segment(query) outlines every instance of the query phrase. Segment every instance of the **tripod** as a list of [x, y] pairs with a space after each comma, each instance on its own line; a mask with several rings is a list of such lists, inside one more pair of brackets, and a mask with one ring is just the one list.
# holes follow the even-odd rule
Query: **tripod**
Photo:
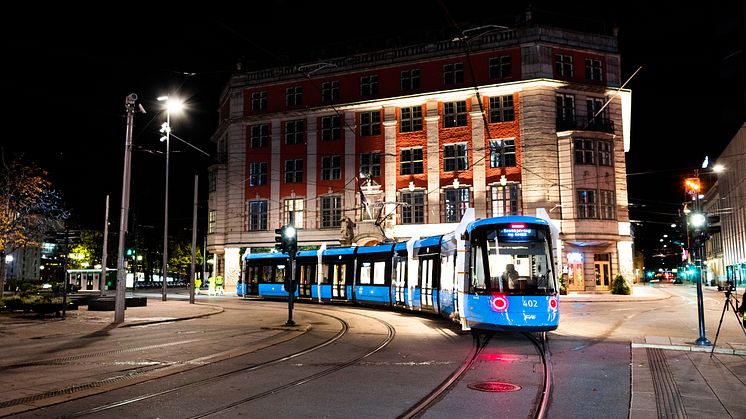
[[[721, 327], [723, 321], [724, 315], [730, 305], [737, 320], [739, 325], [746, 336], [746, 329], [742, 323], [742, 319], [739, 317], [739, 313], [737, 308], [738, 304], [738, 300], [737, 297], [733, 297], [737, 300], [735, 306], [731, 300], [731, 293], [736, 290], [728, 283], [725, 292], [726, 297], [720, 319], [716, 334], [712, 346], [710, 357], [712, 357]], [[746, 303], [746, 302], [742, 301], [742, 304]]]

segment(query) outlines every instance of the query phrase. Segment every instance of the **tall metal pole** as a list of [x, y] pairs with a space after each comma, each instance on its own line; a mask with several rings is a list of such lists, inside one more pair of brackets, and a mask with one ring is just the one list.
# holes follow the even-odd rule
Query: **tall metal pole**
[[65, 230], [65, 256], [63, 262], [63, 276], [64, 274], [63, 283], [63, 301], [62, 318], [66, 317], [67, 295], [67, 291], [69, 284], [69, 275], [67, 271], [69, 254], [69, 232], [67, 220], [66, 219], [64, 224]]
[[117, 279], [116, 295], [115, 302], [115, 314], [114, 323], [120, 323], [124, 322], [126, 280], [125, 239], [128, 226], [129, 199], [131, 168], [131, 157], [133, 126], [133, 117], [135, 110], [135, 102], [137, 99], [137, 95], [133, 93], [126, 97], [126, 101], [125, 105], [127, 113], [126, 133], [124, 158], [123, 177], [122, 199], [121, 203], [119, 241], [118, 246]]
[[105, 220], [103, 240], [102, 253], [102, 270], [99, 283], [99, 295], [104, 295], [104, 290], [106, 281], [107, 271], [107, 263], [108, 241], [109, 208], [109, 195], [106, 196], [105, 213]]
[[[697, 286], [698, 324], [699, 322], [699, 336], [694, 343], [699, 346], [708, 346], [712, 343], [705, 337], [705, 328], [702, 285], [704, 270], [704, 245], [700, 236], [697, 240], [696, 238], [694, 243], [698, 243], [697, 247], [697, 251], [700, 262], [699, 264], [700, 268], [700, 275], [698, 275]], [[696, 200], [696, 212], [702, 212], [702, 204], [698, 194]]]
[[195, 174], [194, 183], [194, 191], [193, 214], [192, 236], [191, 249], [191, 259], [190, 282], [190, 304], [195, 304], [195, 273], [196, 251], [197, 214], [198, 206], [198, 175]]
[[162, 273], [162, 301], [167, 301], [167, 287], [168, 265], [168, 215], [169, 193], [169, 166], [170, 144], [170, 133], [171, 129], [170, 124], [170, 111], [167, 104], [166, 141], [166, 160], [165, 182], [164, 227], [163, 252]]
[[207, 237], [205, 236], [203, 240], [203, 253], [202, 274], [202, 281], [203, 285], [206, 282], [207, 276], [206, 277], [207, 271], [207, 266]]

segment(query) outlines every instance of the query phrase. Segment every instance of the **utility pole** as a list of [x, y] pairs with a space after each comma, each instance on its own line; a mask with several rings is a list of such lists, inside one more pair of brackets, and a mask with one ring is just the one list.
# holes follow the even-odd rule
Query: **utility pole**
[[197, 214], [198, 206], [198, 175], [195, 174], [194, 181], [194, 190], [193, 213], [192, 238], [191, 247], [191, 259], [190, 282], [190, 304], [195, 304], [195, 273], [196, 251]]
[[117, 282], [115, 304], [115, 314], [114, 323], [120, 323], [124, 322], [126, 279], [125, 240], [128, 224], [129, 201], [131, 169], [131, 158], [133, 127], [133, 118], [135, 110], [135, 102], [137, 99], [137, 95], [133, 93], [126, 97], [125, 106], [127, 112], [124, 160], [122, 196], [120, 218], [120, 227], [118, 249], [117, 276]]
[[99, 295], [103, 296], [106, 281], [107, 271], [107, 261], [108, 239], [109, 210], [109, 196], [107, 193], [106, 197], [105, 212], [105, 220], [103, 240], [102, 263], [102, 270], [100, 279], [99, 284]]

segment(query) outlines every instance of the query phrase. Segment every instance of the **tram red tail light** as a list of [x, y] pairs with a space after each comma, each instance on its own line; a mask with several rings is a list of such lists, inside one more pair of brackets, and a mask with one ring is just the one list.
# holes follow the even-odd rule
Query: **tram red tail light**
[[553, 310], [557, 310], [558, 308], [558, 301], [557, 297], [550, 297], [549, 302], [549, 308]]
[[503, 295], [493, 295], [490, 300], [490, 305], [492, 309], [496, 312], [503, 312], [507, 310], [508, 306], [508, 302], [507, 298]]

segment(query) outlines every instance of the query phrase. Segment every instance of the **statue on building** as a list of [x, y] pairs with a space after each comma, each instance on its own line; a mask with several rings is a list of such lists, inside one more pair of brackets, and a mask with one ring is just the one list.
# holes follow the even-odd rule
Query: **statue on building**
[[347, 216], [343, 216], [341, 220], [340, 229], [340, 243], [343, 245], [350, 245], [355, 234], [354, 229], [356, 227], [356, 223]]

